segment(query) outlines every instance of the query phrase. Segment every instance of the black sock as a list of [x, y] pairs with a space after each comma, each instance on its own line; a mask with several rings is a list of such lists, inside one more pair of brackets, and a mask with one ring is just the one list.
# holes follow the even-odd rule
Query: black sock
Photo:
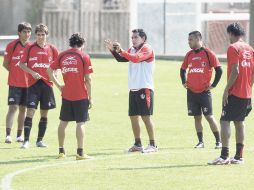
[[141, 139], [139, 138], [135, 138], [135, 144], [134, 145], [141, 147], [142, 146]]
[[203, 142], [203, 132], [197, 132], [197, 134], [199, 142]]
[[62, 147], [60, 148], [59, 149], [59, 155], [61, 153], [65, 154], [65, 151], [63, 147]]
[[238, 160], [241, 158], [242, 158], [243, 154], [243, 149], [244, 145], [240, 143], [237, 143], [236, 146], [236, 153], [234, 158]]
[[32, 127], [32, 118], [26, 117], [24, 123], [24, 141], [29, 141], [30, 132]]
[[22, 134], [22, 130], [18, 129], [17, 132], [17, 137], [20, 137]]
[[155, 140], [150, 140], [150, 145], [155, 147]]
[[79, 156], [83, 156], [84, 155], [83, 152], [83, 148], [79, 148], [77, 149], [77, 153]]
[[229, 154], [229, 148], [227, 147], [222, 147], [221, 154], [221, 156], [220, 157], [225, 160], [226, 159], [228, 158]]
[[220, 136], [218, 131], [214, 132], [213, 133], [216, 140], [216, 143], [220, 142]]
[[47, 126], [47, 118], [43, 117], [41, 117], [39, 124], [39, 128], [38, 133], [37, 142], [42, 141], [43, 138], [45, 134]]
[[6, 128], [6, 136], [10, 136], [11, 132], [11, 128]]

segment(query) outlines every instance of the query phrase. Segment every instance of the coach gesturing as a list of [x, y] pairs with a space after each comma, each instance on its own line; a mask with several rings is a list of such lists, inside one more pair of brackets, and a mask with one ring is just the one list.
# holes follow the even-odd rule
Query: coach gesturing
[[[153, 113], [153, 99], [154, 93], [153, 74], [155, 62], [155, 58], [153, 50], [151, 46], [146, 42], [147, 36], [143, 29], [136, 29], [132, 31], [132, 42], [133, 46], [126, 51], [123, 50], [118, 42], [111, 42], [110, 40], [106, 40], [105, 43], [106, 47], [110, 50], [113, 55], [118, 62], [129, 62], [128, 82], [129, 90], [129, 114], [130, 118], [135, 141], [134, 145], [130, 148], [129, 148], [128, 152], [145, 152], [143, 153], [155, 152], [158, 150], [155, 143], [154, 130], [154, 125], [152, 121], [151, 116]], [[148, 133], [149, 139], [149, 144], [144, 150], [141, 142], [140, 131], [140, 125], [139, 123], [140, 115], [145, 125]]]

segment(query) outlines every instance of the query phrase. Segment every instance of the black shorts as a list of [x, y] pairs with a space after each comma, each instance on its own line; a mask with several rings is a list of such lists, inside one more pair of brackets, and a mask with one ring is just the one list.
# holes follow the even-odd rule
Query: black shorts
[[198, 116], [202, 114], [202, 112], [205, 116], [207, 115], [211, 115], [213, 114], [212, 109], [212, 96], [210, 91], [206, 91], [199, 93], [193, 93], [192, 91], [188, 89], [187, 92], [187, 99], [188, 115], [191, 116]]
[[228, 96], [228, 104], [227, 104], [222, 108], [222, 112], [220, 120], [225, 121], [244, 121], [245, 118], [250, 112], [252, 110], [251, 99], [244, 99], [232, 95]]
[[9, 86], [8, 103], [8, 105], [19, 105], [26, 106], [27, 102], [27, 93], [28, 89], [27, 88], [19, 87]]
[[153, 114], [154, 93], [151, 89], [141, 89], [137, 91], [130, 91], [129, 94], [129, 116], [133, 116], [140, 115], [142, 116], [151, 115]]
[[27, 109], [28, 108], [33, 108], [37, 109], [39, 101], [40, 103], [40, 109], [45, 110], [47, 110], [52, 109], [56, 107], [55, 99], [53, 91], [53, 88], [49, 86], [42, 80], [38, 80], [36, 83], [28, 88]]
[[61, 108], [60, 115], [59, 119], [62, 121], [76, 121], [77, 123], [82, 122], [88, 121], [89, 119], [88, 109], [89, 105], [89, 101], [86, 99], [75, 101], [70, 101], [62, 98], [62, 104]]

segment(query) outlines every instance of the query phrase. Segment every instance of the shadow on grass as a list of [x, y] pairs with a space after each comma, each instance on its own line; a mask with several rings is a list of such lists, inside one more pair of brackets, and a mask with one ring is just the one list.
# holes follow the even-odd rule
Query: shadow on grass
[[156, 166], [140, 167], [132, 167], [126, 168], [128, 167], [116, 168], [109, 168], [109, 170], [146, 170], [157, 169], [155, 170], [160, 169], [165, 169], [180, 168], [186, 168], [201, 167], [206, 167], [209, 165], [205, 164], [188, 164], [190, 165], [185, 164], [183, 165], [177, 165], [161, 166]]

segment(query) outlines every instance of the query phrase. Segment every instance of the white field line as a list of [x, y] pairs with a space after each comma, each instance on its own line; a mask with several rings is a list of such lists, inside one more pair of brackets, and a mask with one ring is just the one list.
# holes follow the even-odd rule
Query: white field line
[[[12, 190], [11, 186], [12, 180], [15, 176], [34, 170], [43, 168], [54, 167], [60, 165], [64, 165], [71, 164], [75, 163], [75, 164], [83, 162], [91, 161], [95, 160], [99, 160], [114, 159], [119, 157], [121, 158], [124, 156], [139, 156], [141, 155], [146, 156], [151, 154], [123, 154], [121, 155], [108, 157], [88, 159], [89, 160], [83, 160], [75, 161], [77, 160], [71, 161], [69, 161], [52, 164], [43, 165], [30, 167], [12, 172], [4, 176], [1, 181], [1, 189], [4, 190]], [[186, 153], [186, 151], [169, 151], [170, 154], [173, 154]], [[213, 152], [213, 150], [202, 150], [202, 152]], [[157, 153], [161, 153], [160, 151]], [[155, 154], [157, 154], [156, 152]]]
[[[126, 154], [121, 155], [108, 157], [88, 159], [86, 160], [81, 160], [77, 161], [77, 160], [72, 161], [68, 161], [59, 163], [43, 165], [30, 167], [12, 172], [4, 176], [1, 181], [1, 189], [4, 190], [12, 190], [11, 186], [12, 180], [15, 176], [34, 170], [43, 168], [54, 167], [60, 165], [75, 164], [73, 163], [77, 164], [82, 162], [86, 162], [96, 160], [103, 160], [121, 157], [124, 155], [126, 156]], [[128, 154], [128, 156], [136, 156], [141, 154]]]

